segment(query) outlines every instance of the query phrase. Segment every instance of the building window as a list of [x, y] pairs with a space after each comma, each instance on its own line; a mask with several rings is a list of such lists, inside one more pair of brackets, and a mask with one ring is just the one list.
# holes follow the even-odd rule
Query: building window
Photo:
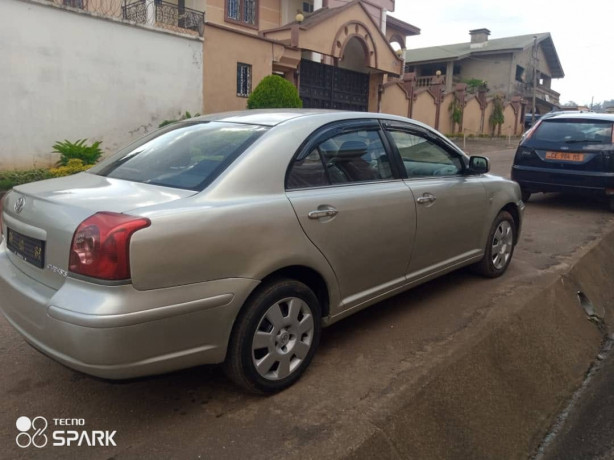
[[248, 97], [251, 92], [252, 70], [252, 66], [248, 64], [238, 63], [237, 66], [237, 96], [244, 97]]
[[516, 67], [516, 71], [515, 80], [519, 82], [523, 82], [524, 80], [524, 73], [525, 69], [521, 66], [517, 65]]
[[226, 20], [232, 22], [236, 22], [244, 25], [257, 26], [258, 12], [258, 0], [226, 0]]
[[314, 11], [314, 7], [313, 0], [308, 0], [310, 1], [303, 1], [302, 4], [302, 11], [306, 13], [311, 13]]

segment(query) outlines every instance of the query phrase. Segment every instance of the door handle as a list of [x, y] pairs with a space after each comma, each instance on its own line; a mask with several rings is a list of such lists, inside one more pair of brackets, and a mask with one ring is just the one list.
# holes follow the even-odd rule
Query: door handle
[[337, 210], [333, 208], [328, 208], [330, 209], [318, 210], [310, 211], [308, 214], [308, 218], [311, 219], [317, 219], [325, 217], [332, 217], [338, 214]]
[[435, 202], [437, 198], [433, 195], [429, 193], [424, 193], [424, 194], [416, 199], [417, 203], [422, 204], [426, 204]]

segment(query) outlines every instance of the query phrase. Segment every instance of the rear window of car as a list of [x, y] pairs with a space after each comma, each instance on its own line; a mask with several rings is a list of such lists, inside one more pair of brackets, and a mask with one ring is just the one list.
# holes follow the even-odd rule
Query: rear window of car
[[543, 120], [531, 138], [533, 142], [571, 143], [602, 144], [612, 144], [612, 122], [608, 121], [590, 120], [553, 120]]
[[130, 145], [88, 172], [107, 177], [189, 190], [202, 190], [209, 184], [258, 138], [268, 129], [262, 126], [217, 122], [198, 122], [174, 124], [153, 133]]

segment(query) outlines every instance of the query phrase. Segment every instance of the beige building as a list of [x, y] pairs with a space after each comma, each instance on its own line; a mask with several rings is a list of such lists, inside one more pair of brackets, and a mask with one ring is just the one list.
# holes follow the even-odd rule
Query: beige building
[[297, 86], [305, 107], [377, 111], [380, 106], [380, 87], [389, 76], [401, 76], [403, 61], [391, 44], [404, 50], [406, 36], [419, 34], [418, 28], [387, 15], [394, 10], [394, 0], [356, 0], [352, 1], [326, 0], [297, 1], [269, 0], [207, 0], [205, 13], [203, 91], [204, 113], [246, 108], [246, 98], [262, 78], [273, 73], [281, 75]]
[[527, 103], [527, 111], [531, 111], [533, 95], [535, 95], [536, 113], [544, 113], [559, 107], [559, 94], [551, 88], [552, 80], [564, 77], [564, 72], [550, 33], [533, 34], [493, 39], [489, 40], [490, 31], [484, 28], [470, 31], [470, 42], [416, 49], [406, 50], [406, 71], [415, 73], [418, 87], [430, 85], [432, 79], [439, 71], [445, 80], [446, 91], [451, 92], [456, 83], [473, 79], [485, 81], [490, 93], [502, 94], [508, 101], [517, 96], [522, 97]]
[[305, 107], [377, 111], [381, 104], [380, 88], [389, 76], [399, 77], [403, 72], [402, 52], [407, 36], [419, 34], [419, 28], [387, 15], [395, 9], [395, 0], [115, 0], [51, 0], [63, 5], [112, 16], [145, 25], [173, 30], [177, 32], [198, 34], [203, 37], [203, 112], [207, 113], [246, 108], [246, 98], [262, 78], [273, 73], [281, 75], [297, 86]]

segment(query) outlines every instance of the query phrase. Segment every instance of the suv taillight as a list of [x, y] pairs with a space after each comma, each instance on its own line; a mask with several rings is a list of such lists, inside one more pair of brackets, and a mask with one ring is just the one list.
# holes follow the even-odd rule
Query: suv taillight
[[514, 162], [515, 164], [530, 160], [534, 157], [534, 153], [532, 149], [523, 146], [519, 146], [517, 149], [515, 156]]
[[150, 219], [109, 212], [99, 212], [86, 219], [79, 225], [72, 238], [69, 261], [69, 271], [76, 274], [106, 280], [124, 280], [130, 278], [129, 244], [132, 233], [151, 225]]

